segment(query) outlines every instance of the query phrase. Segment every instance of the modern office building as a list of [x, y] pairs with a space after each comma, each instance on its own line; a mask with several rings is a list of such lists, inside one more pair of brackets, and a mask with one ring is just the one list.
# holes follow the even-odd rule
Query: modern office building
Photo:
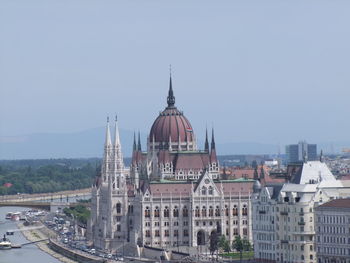
[[305, 159], [309, 161], [314, 161], [318, 159], [317, 154], [317, 145], [315, 144], [309, 144], [305, 141], [301, 141], [297, 144], [295, 144], [287, 145], [286, 147], [287, 163], [295, 163], [304, 161]]

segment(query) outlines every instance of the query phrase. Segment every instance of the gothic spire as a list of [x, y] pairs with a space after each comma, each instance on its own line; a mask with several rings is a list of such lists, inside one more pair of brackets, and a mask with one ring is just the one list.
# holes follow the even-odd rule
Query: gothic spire
[[170, 70], [170, 77], [169, 88], [167, 100], [168, 107], [174, 107], [175, 103], [175, 97], [173, 93], [172, 84], [171, 67]]
[[206, 127], [206, 131], [205, 146], [205, 151], [208, 152], [209, 152], [209, 147], [208, 136], [208, 132]]
[[133, 144], [133, 151], [136, 151], [136, 137], [135, 132], [134, 130]]
[[115, 146], [119, 146], [120, 145], [120, 141], [119, 132], [118, 126], [117, 115], [115, 118], [115, 133], [114, 144]]
[[142, 151], [141, 145], [140, 132], [138, 132], [138, 149], [137, 147], [138, 151]]
[[214, 134], [214, 128], [212, 128], [212, 134], [211, 145], [211, 149], [215, 149], [215, 145]]
[[110, 129], [109, 122], [109, 117], [107, 117], [106, 133], [105, 144], [105, 146], [108, 146], [112, 144], [111, 141]]

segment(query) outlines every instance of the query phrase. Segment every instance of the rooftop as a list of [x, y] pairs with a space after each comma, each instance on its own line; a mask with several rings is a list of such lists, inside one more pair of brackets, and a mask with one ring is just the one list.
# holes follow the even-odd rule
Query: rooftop
[[326, 207], [335, 208], [350, 208], [350, 198], [346, 198], [348, 199], [336, 199], [319, 206], [319, 208], [328, 208]]

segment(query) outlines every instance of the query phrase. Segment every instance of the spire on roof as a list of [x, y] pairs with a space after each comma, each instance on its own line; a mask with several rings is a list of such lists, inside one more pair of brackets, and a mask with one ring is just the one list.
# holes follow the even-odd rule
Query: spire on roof
[[214, 128], [212, 128], [212, 134], [211, 145], [211, 149], [215, 149], [215, 145], [214, 132]]
[[134, 130], [133, 144], [133, 151], [136, 151], [136, 137], [135, 132]]
[[209, 147], [208, 136], [208, 132], [206, 127], [206, 131], [205, 146], [205, 151], [208, 152], [209, 152]]
[[107, 117], [106, 133], [105, 144], [105, 146], [111, 145], [111, 141], [110, 130], [109, 121], [109, 117]]
[[321, 150], [320, 155], [320, 162], [323, 162], [323, 150]]
[[118, 127], [117, 114], [115, 117], [115, 133], [114, 144], [115, 146], [119, 146], [120, 144], [119, 130]]
[[138, 151], [142, 151], [141, 144], [140, 136], [140, 132], [138, 132], [138, 148], [137, 146]]
[[170, 64], [170, 77], [169, 88], [167, 100], [168, 107], [174, 107], [175, 103], [175, 97], [173, 93], [172, 84], [171, 66]]

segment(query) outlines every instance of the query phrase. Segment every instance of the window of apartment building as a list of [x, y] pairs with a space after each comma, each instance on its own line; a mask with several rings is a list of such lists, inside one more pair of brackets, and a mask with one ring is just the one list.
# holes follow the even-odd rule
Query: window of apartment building
[[165, 237], [169, 237], [169, 230], [164, 230], [164, 235]]
[[196, 221], [196, 226], [199, 226], [199, 221]]
[[177, 222], [176, 220], [174, 223], [174, 226], [178, 226], [179, 224], [178, 220]]
[[226, 232], [226, 236], [229, 236], [229, 229], [227, 227]]
[[301, 245], [301, 251], [304, 251], [304, 245]]
[[234, 229], [233, 233], [235, 236], [238, 235], [238, 228], [234, 228], [233, 231]]
[[145, 226], [148, 227], [150, 226], [150, 222], [145, 222]]
[[246, 236], [248, 235], [248, 229], [247, 228], [243, 228], [243, 235]]
[[178, 237], [178, 233], [179, 235], [178, 231], [179, 230], [174, 230], [174, 237]]
[[183, 231], [183, 235], [184, 237], [188, 237], [189, 233], [188, 235], [188, 229], [184, 229]]
[[313, 247], [314, 246], [310, 245], [310, 251], [313, 251]]
[[155, 237], [160, 237], [160, 231], [159, 230], [155, 230]]
[[150, 230], [146, 230], [145, 232], [145, 236], [148, 237], [152, 236], [150, 234]]
[[184, 206], [182, 210], [182, 213], [183, 217], [188, 217], [188, 210], [186, 206]]
[[164, 226], [169, 226], [169, 222], [164, 222]]
[[177, 206], [175, 206], [173, 210], [173, 216], [175, 217], [179, 217], [179, 211]]
[[207, 193], [207, 188], [204, 186], [203, 186], [201, 191], [202, 195], [206, 195]]
[[228, 226], [229, 225], [229, 221], [226, 221], [226, 225]]
[[164, 216], [165, 217], [169, 217], [170, 213], [169, 211], [169, 207], [167, 206], [166, 205], [163, 212]]
[[119, 223], [117, 226], [117, 231], [120, 232], [121, 230], [121, 225]]
[[160, 224], [160, 222], [154, 222], [154, 226], [159, 226]]
[[183, 226], [188, 226], [188, 221], [184, 221], [183, 224]]
[[210, 220], [209, 225], [212, 226], [213, 224], [212, 220], [211, 222]]

